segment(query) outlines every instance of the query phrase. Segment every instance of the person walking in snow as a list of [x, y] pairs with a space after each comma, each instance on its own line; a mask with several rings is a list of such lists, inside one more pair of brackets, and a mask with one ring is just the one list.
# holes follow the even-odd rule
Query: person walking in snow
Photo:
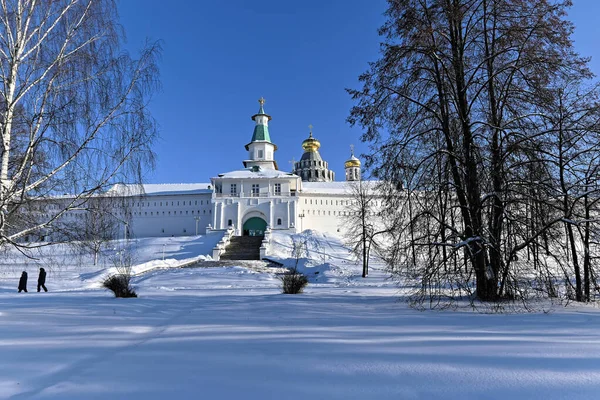
[[26, 289], [27, 284], [27, 280], [28, 276], [26, 271], [23, 271], [19, 281], [18, 288], [18, 293], [20, 293], [22, 291], [27, 292], [27, 287]]
[[45, 285], [46, 277], [46, 273], [44, 269], [45, 268], [40, 268], [40, 271], [38, 279], [37, 292], [40, 292], [40, 288], [43, 288], [46, 293], [48, 291]]

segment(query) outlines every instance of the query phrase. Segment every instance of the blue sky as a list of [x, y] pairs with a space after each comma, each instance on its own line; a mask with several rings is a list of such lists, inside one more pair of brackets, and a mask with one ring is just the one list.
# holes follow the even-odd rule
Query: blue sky
[[[133, 54], [147, 39], [163, 41], [163, 55], [160, 63], [162, 88], [151, 103], [151, 109], [160, 126], [161, 138], [155, 145], [158, 160], [156, 169], [145, 176], [148, 183], [208, 182], [209, 178], [219, 173], [242, 168], [242, 160], [246, 158], [244, 146], [251, 139], [254, 123], [250, 118], [258, 109], [258, 100], [262, 95], [266, 100], [265, 109], [273, 118], [270, 124], [271, 140], [279, 146], [275, 156], [281, 170], [292, 170], [289, 161], [302, 155], [301, 143], [308, 135], [308, 125], [312, 123], [314, 136], [322, 142], [321, 154], [335, 172], [338, 180], [344, 180], [343, 162], [349, 157], [349, 144], [355, 144], [357, 153], [367, 152], [367, 145], [360, 143], [360, 128], [350, 128], [346, 121], [352, 102], [344, 89], [348, 87], [359, 88], [358, 77], [379, 54], [377, 30], [382, 23], [386, 4], [385, 0], [315, 0], [293, 1], [270, 0], [254, 1], [245, 0], [207, 1], [122, 0], [119, 4], [120, 17], [128, 38], [127, 46]], [[576, 23], [575, 46], [581, 54], [592, 57], [592, 70], [600, 76], [600, 56], [597, 42], [600, 37], [600, 25], [595, 20], [600, 13], [600, 0], [576, 0], [569, 17]]]

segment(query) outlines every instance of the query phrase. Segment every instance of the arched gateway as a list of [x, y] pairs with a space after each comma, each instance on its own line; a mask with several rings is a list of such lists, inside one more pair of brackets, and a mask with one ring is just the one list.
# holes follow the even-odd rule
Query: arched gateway
[[243, 225], [243, 236], [263, 236], [266, 229], [267, 224], [265, 220], [259, 217], [252, 217], [247, 220]]

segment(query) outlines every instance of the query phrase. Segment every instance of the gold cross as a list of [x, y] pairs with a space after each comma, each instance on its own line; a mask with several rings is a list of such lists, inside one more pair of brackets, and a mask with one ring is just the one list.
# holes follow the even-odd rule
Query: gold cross
[[257, 101], [262, 105], [260, 106], [264, 105], [265, 101], [265, 100], [261, 95], [261, 98]]
[[311, 124], [309, 124], [309, 132], [310, 132], [309, 136], [312, 137], [312, 133], [313, 125]]

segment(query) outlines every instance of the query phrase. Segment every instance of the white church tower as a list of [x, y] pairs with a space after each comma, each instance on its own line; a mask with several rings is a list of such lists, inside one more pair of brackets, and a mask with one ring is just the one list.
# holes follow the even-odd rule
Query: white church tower
[[354, 152], [354, 147], [355, 146], [351, 145], [351, 156], [345, 163], [345, 169], [346, 181], [357, 181], [361, 180], [361, 170], [360, 172], [361, 163], [359, 159], [355, 157]]
[[271, 142], [268, 127], [268, 123], [271, 119], [270, 115], [266, 114], [263, 107], [265, 102], [264, 98], [259, 98], [260, 107], [258, 113], [250, 117], [256, 122], [251, 142], [246, 145], [245, 147], [249, 155], [249, 159], [243, 161], [243, 165], [247, 168], [260, 167], [260, 169], [265, 169], [278, 170], [277, 162], [274, 159], [274, 153], [277, 149], [277, 146]]

